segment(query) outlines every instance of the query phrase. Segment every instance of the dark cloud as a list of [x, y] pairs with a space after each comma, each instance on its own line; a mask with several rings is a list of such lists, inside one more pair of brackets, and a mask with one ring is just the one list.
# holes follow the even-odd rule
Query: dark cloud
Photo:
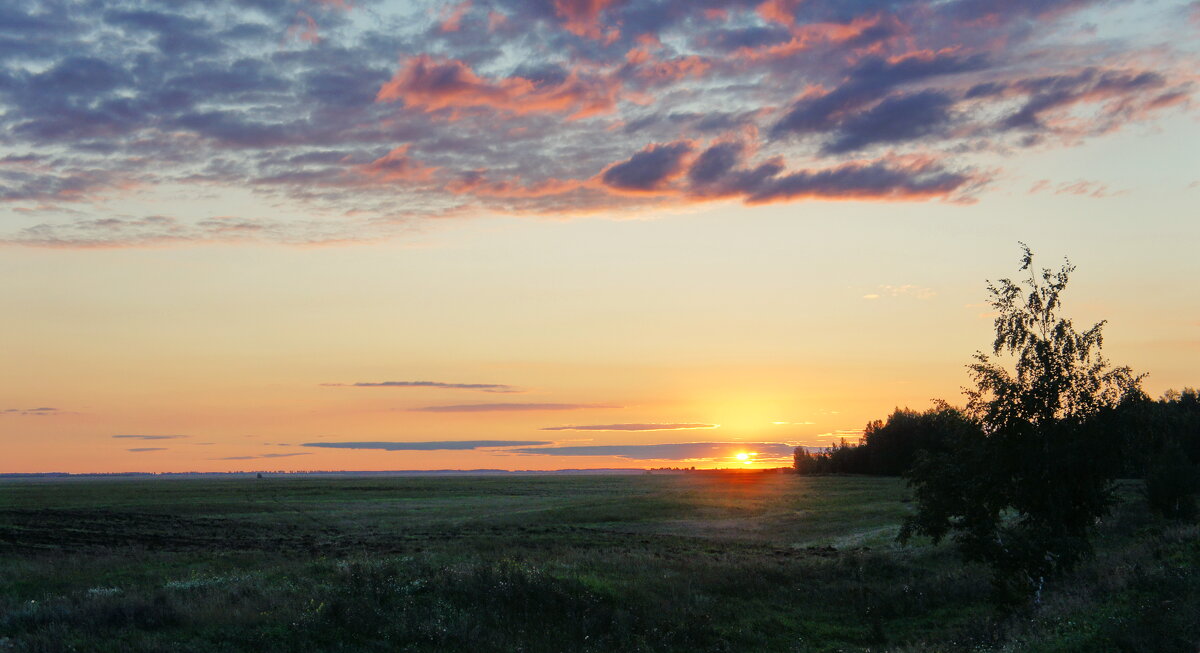
[[159, 447], [141, 447], [137, 448], [132, 448], [126, 449], [126, 451], [133, 452], [141, 452], [162, 451], [167, 450], [167, 448]]
[[744, 147], [741, 143], [731, 142], [717, 144], [704, 151], [693, 163], [687, 173], [690, 181], [694, 184], [702, 185], [711, 183], [723, 177], [731, 170], [740, 163]]
[[299, 453], [272, 453], [253, 455], [235, 456], [216, 458], [210, 460], [242, 460], [261, 459], [280, 458], [307, 455], [311, 455], [311, 452], [301, 452]]
[[674, 430], [709, 429], [715, 429], [720, 425], [699, 423], [632, 423], [627, 424], [585, 425], [577, 425], [550, 427], [545, 427], [540, 430], [549, 431], [573, 430], [578, 431], [651, 431]]
[[373, 441], [361, 442], [329, 442], [305, 443], [300, 446], [311, 447], [345, 449], [365, 449], [395, 451], [469, 450], [488, 448], [545, 445], [553, 444], [552, 442], [536, 441], [478, 440], [474, 441], [438, 441], [416, 442]]
[[113, 435], [112, 438], [123, 439], [157, 440], [178, 439], [190, 437], [186, 435], [143, 435], [139, 434], [131, 435], [121, 434], [123, 435]]
[[681, 142], [661, 145], [655, 144], [636, 154], [627, 160], [613, 165], [604, 172], [602, 179], [606, 185], [620, 190], [649, 192], [659, 189], [663, 183], [682, 169], [684, 157], [692, 151], [691, 144]]
[[72, 56], [66, 58], [48, 70], [30, 77], [29, 84], [33, 90], [41, 92], [52, 92], [65, 97], [102, 94], [129, 85], [131, 78], [124, 69], [99, 58], [79, 56]]
[[709, 48], [722, 52], [728, 52], [744, 48], [753, 48], [776, 45], [789, 41], [791, 37], [790, 30], [778, 25], [732, 28], [719, 28], [710, 30], [700, 35], [696, 40], [697, 47]]
[[[909, 96], [898, 96], [880, 104], [875, 111], [864, 111], [900, 86], [941, 76], [978, 71], [987, 67], [989, 62], [985, 55], [938, 54], [929, 56], [917, 55], [891, 61], [878, 57], [868, 57], [851, 69], [847, 81], [827, 93], [808, 94], [800, 98], [774, 126], [772, 131], [776, 135], [834, 132], [845, 130], [852, 132], [871, 128], [888, 133], [889, 111], [901, 111], [907, 114], [929, 112], [938, 108], [944, 113], [953, 102], [947, 94], [929, 91]], [[890, 132], [901, 137], [921, 135], [919, 126], [912, 124], [919, 116], [899, 116]], [[835, 151], [855, 148], [847, 147]]]
[[381, 382], [359, 382], [347, 384], [333, 383], [320, 384], [327, 387], [385, 387], [453, 389], [476, 390], [493, 393], [517, 393], [522, 391], [511, 386], [500, 384], [462, 383], [451, 383], [427, 381], [383, 381]]
[[208, 21], [176, 13], [168, 13], [150, 10], [136, 10], [116, 11], [107, 11], [103, 17], [107, 24], [125, 29], [127, 36], [136, 38], [145, 33], [154, 34], [154, 44], [157, 50], [163, 53], [173, 55], [184, 54], [194, 57], [220, 53], [221, 44], [211, 35], [212, 27]]
[[0, 410], [0, 415], [21, 416], [47, 416], [60, 414], [59, 409], [52, 407], [37, 407], [35, 408], [20, 409], [18, 408], [11, 408]]
[[[739, 197], [748, 203], [787, 201], [802, 197], [821, 198], [850, 198], [884, 200], [899, 200], [929, 197], [948, 197], [958, 194], [965, 197], [985, 183], [986, 179], [969, 171], [951, 171], [930, 160], [882, 160], [869, 163], [847, 163], [833, 168], [788, 171], [779, 160], [771, 160], [750, 168], [742, 166], [743, 149], [739, 144], [727, 143], [714, 146], [698, 157], [688, 172], [690, 185], [685, 192], [693, 196]], [[874, 133], [873, 138], [882, 139], [889, 129], [894, 133], [898, 128], [885, 128]], [[869, 133], [865, 130], [859, 137], [859, 143], [865, 142]]]
[[836, 168], [812, 171], [800, 171], [772, 178], [754, 187], [746, 199], [751, 202], [768, 202], [794, 199], [801, 197], [899, 199], [948, 195], [976, 181], [970, 174], [947, 171], [939, 167], [926, 165], [908, 166], [890, 165], [884, 161], [868, 164], [847, 164]]
[[695, 442], [690, 443], [626, 445], [562, 446], [512, 449], [516, 453], [539, 455], [568, 456], [609, 456], [639, 460], [677, 460], [732, 461], [738, 453], [749, 453], [756, 460], [790, 459], [795, 446], [783, 443], [747, 442]]
[[617, 406], [594, 404], [550, 403], [496, 403], [492, 404], [478, 404], [430, 406], [412, 409], [419, 412], [496, 412], [519, 411], [547, 411], [580, 410], [606, 408], [613, 408]]
[[944, 133], [950, 122], [950, 110], [954, 103], [953, 99], [944, 93], [936, 91], [925, 91], [914, 94], [903, 94], [887, 98], [871, 108], [848, 118], [839, 125], [834, 139], [823, 148], [825, 152], [840, 153], [854, 151], [878, 143], [896, 143]]
[[1069, 106], [1084, 100], [1098, 100], [1146, 92], [1164, 87], [1167, 83], [1163, 76], [1154, 72], [1105, 71], [1090, 68], [1073, 75], [1059, 75], [1020, 80], [1009, 86], [1027, 95], [1024, 104], [1000, 123], [1004, 129], [1038, 129], [1043, 127], [1043, 115], [1056, 109]]

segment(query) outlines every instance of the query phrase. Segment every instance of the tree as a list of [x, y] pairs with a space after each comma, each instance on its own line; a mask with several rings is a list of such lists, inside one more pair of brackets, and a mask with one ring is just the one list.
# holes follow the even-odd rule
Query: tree
[[809, 453], [805, 447], [801, 446], [794, 447], [794, 468], [797, 474], [812, 474], [814, 470], [814, 457]]
[[942, 449], [946, 440], [961, 437], [960, 430], [974, 428], [974, 424], [958, 409], [941, 400], [935, 400], [933, 407], [923, 412], [898, 408], [884, 421], [876, 420], [866, 425], [861, 446], [867, 453], [866, 468], [860, 472], [876, 475], [901, 476], [910, 468], [920, 451]]
[[1151, 409], [1150, 418], [1142, 420], [1148, 425], [1139, 443], [1148, 454], [1145, 464], [1145, 493], [1150, 507], [1156, 512], [1171, 518], [1191, 519], [1197, 516], [1196, 495], [1200, 490], [1200, 394], [1194, 388], [1184, 388], [1183, 392], [1168, 390], [1159, 402], [1146, 402]]
[[1038, 600], [1045, 580], [1070, 570], [1090, 552], [1090, 531], [1113, 502], [1112, 483], [1120, 466], [1121, 442], [1096, 438], [1088, 420], [1140, 393], [1140, 379], [1127, 367], [1113, 367], [1101, 356], [1103, 320], [1080, 334], [1069, 319], [1060, 316], [1061, 297], [1075, 268], [1067, 260], [1057, 273], [1049, 269], [1034, 272], [1032, 251], [1022, 243], [1021, 271], [1029, 274], [1020, 284], [1007, 278], [987, 285], [991, 305], [997, 313], [991, 356], [978, 351], [968, 368], [975, 387], [966, 391], [968, 415], [980, 428], [962, 430], [942, 451], [921, 453], [908, 475], [918, 512], [906, 520], [899, 537], [903, 543], [914, 535], [928, 535], [936, 543], [949, 535], [966, 559], [989, 564], [998, 598], [1009, 602], [1031, 596]]

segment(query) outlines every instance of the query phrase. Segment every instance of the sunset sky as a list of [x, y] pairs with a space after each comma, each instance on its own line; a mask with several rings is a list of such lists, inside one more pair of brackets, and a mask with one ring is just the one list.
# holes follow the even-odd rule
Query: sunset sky
[[902, 406], [925, 409], [935, 397], [960, 404], [970, 355], [992, 343], [986, 280], [1017, 275], [1022, 240], [1041, 266], [1077, 265], [1064, 310], [1082, 326], [1107, 318], [1105, 355], [1144, 373], [1149, 395], [1200, 383], [1200, 2], [1108, 2], [1085, 0], [467, 0], [459, 4], [360, 0], [39, 0], [0, 8], [0, 472], [66, 472], [737, 466], [789, 465], [793, 445], [825, 446]]

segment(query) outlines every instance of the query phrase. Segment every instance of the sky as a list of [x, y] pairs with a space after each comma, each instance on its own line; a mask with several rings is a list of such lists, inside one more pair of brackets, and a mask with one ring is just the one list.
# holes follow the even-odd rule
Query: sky
[[469, 0], [460, 3], [353, 0], [39, 0], [0, 8], [0, 472], [62, 472], [654, 467], [768, 467], [789, 464], [792, 446], [828, 446], [899, 407], [925, 409], [937, 398], [961, 404], [971, 354], [992, 344], [986, 281], [1018, 275], [1022, 241], [1034, 251], [1036, 266], [1076, 265], [1063, 310], [1081, 326], [1107, 319], [1104, 355], [1147, 375], [1142, 387], [1152, 396], [1200, 382], [1200, 110], [1200, 2], [1118, 2], [1086, 0]]

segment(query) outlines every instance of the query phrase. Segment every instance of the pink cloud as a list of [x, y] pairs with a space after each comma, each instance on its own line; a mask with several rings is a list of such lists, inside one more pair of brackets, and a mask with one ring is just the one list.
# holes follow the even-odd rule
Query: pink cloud
[[1048, 179], [1042, 179], [1033, 184], [1029, 190], [1029, 194], [1036, 194], [1045, 191], [1052, 190], [1055, 195], [1067, 195], [1086, 196], [1096, 198], [1102, 198], [1123, 195], [1128, 191], [1123, 190], [1113, 191], [1105, 183], [1082, 180], [1071, 182], [1062, 182], [1055, 185]]
[[442, 33], [459, 31], [461, 25], [461, 21], [463, 17], [472, 6], [472, 0], [464, 0], [463, 2], [446, 8], [443, 12], [443, 19], [439, 28]]
[[696, 55], [692, 55], [667, 59], [659, 59], [651, 52], [650, 47], [644, 46], [631, 49], [626, 54], [626, 62], [636, 68], [635, 76], [646, 83], [660, 83], [678, 81], [688, 77], [700, 78], [711, 68], [711, 64], [704, 58]]
[[303, 11], [297, 11], [297, 17], [303, 19], [304, 24], [294, 24], [288, 28], [287, 33], [288, 37], [297, 39], [301, 41], [314, 44], [319, 42], [320, 38], [318, 32], [318, 27], [315, 21], [310, 15]]
[[490, 32], [494, 31], [505, 24], [507, 21], [507, 17], [505, 14], [495, 11], [489, 11], [487, 23], [489, 33]]
[[519, 76], [506, 77], [495, 81], [480, 77], [463, 61], [420, 55], [407, 59], [391, 80], [382, 85], [376, 96], [376, 102], [403, 101], [406, 106], [430, 112], [446, 109], [456, 110], [451, 119], [457, 118], [457, 110], [472, 108], [489, 108], [519, 115], [542, 113], [569, 113], [568, 120], [611, 112], [615, 109], [619, 82], [607, 78], [587, 77], [572, 70], [562, 82], [555, 84], [540, 84]]
[[594, 39], [604, 38], [608, 42], [615, 41], [619, 36], [619, 31], [612, 27], [602, 32], [599, 16], [602, 11], [614, 3], [614, 0], [554, 0], [555, 14], [562, 19], [564, 27], [569, 31], [579, 36]]

